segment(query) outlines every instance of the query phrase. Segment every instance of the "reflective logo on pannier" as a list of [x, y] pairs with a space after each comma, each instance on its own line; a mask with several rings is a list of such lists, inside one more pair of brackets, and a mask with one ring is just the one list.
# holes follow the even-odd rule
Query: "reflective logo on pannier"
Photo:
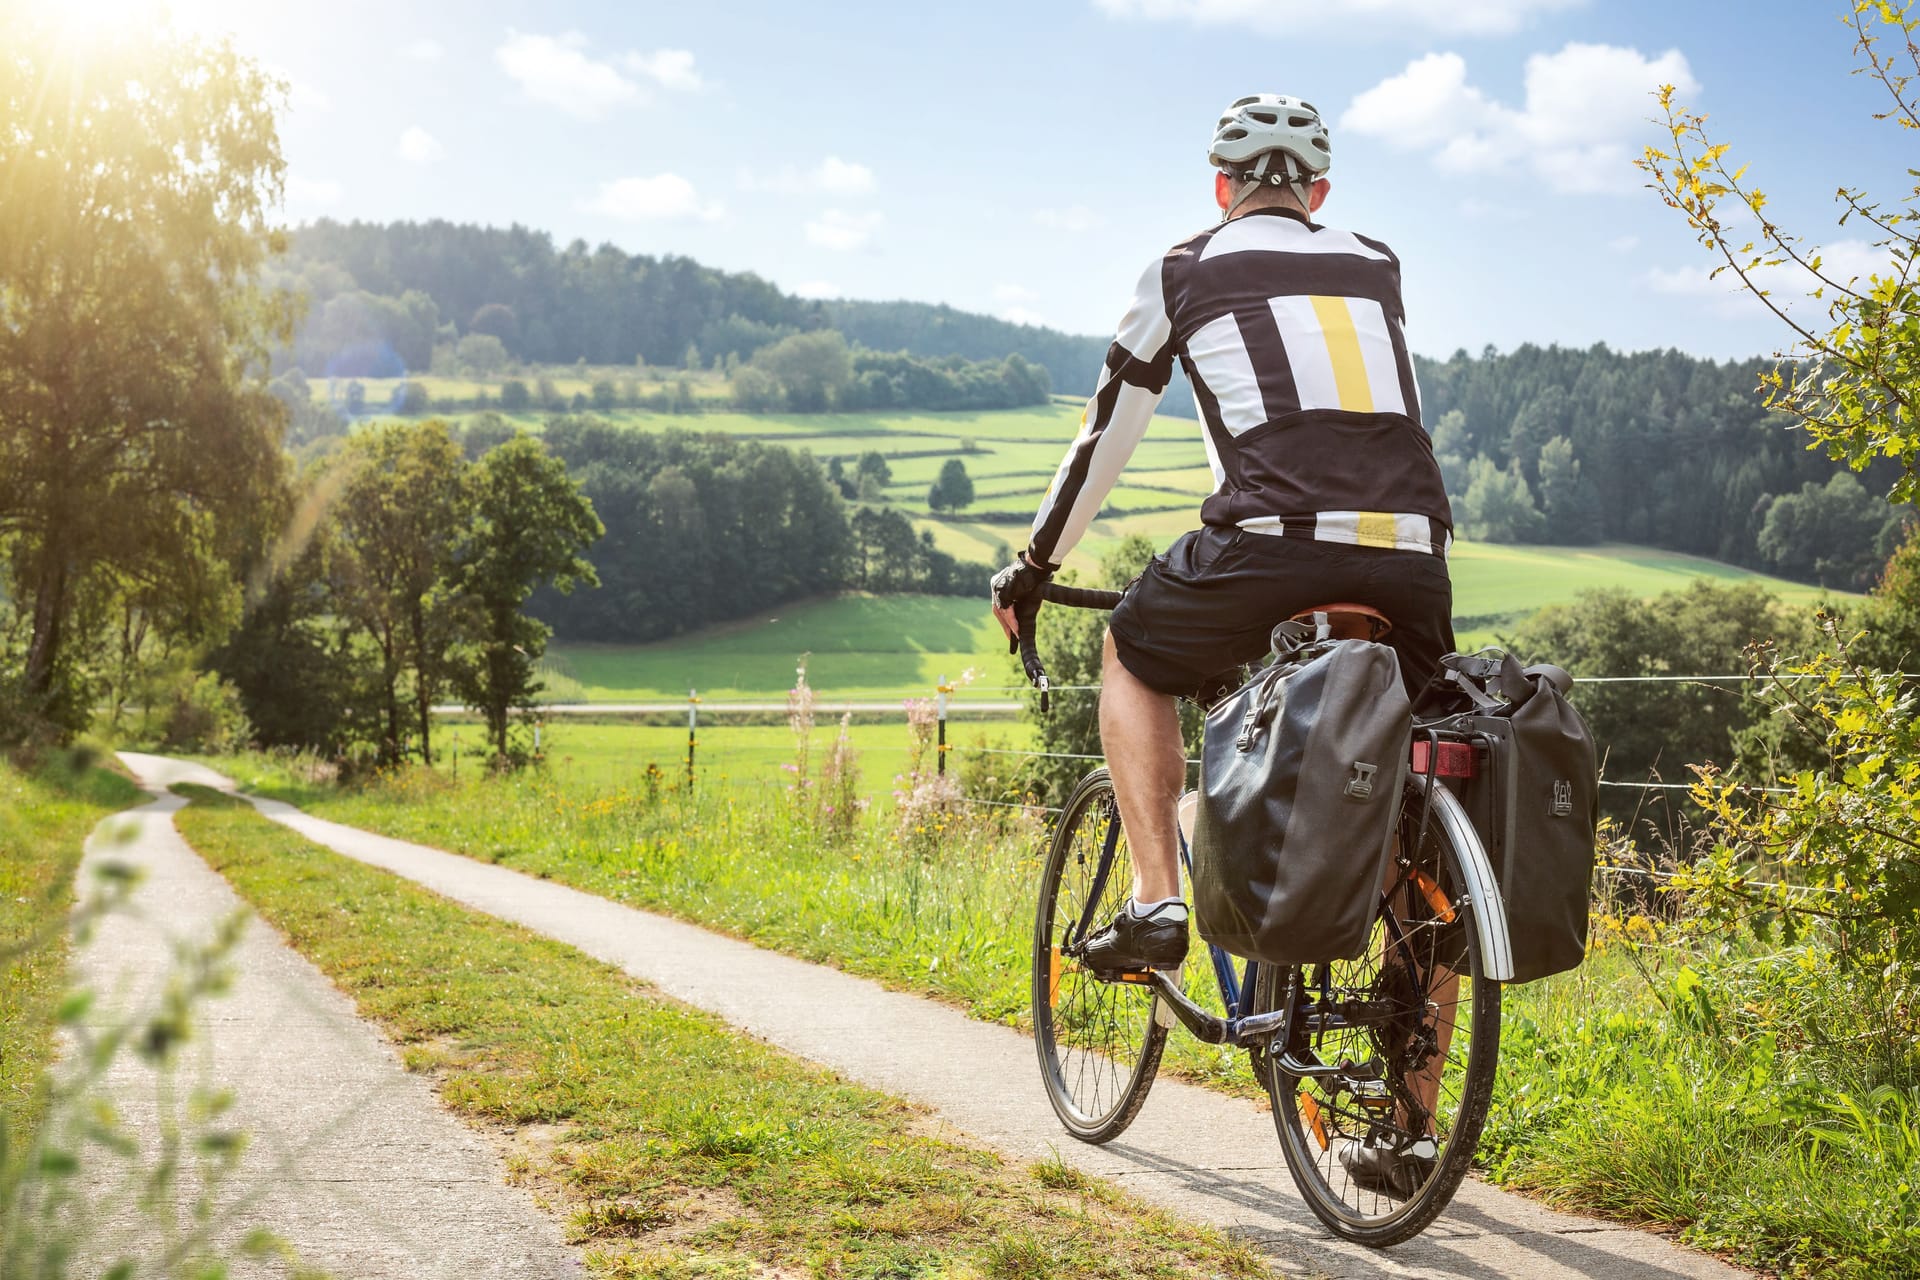
[[1550, 814], [1554, 817], [1571, 817], [1573, 813], [1573, 788], [1570, 780], [1555, 780], [1553, 784], [1552, 800]]

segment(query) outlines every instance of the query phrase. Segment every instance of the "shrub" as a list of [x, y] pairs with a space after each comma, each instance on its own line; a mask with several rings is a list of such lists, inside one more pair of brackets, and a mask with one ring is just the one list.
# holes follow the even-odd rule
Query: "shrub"
[[161, 735], [163, 747], [173, 750], [212, 754], [227, 754], [242, 749], [250, 740], [252, 731], [237, 688], [214, 673], [200, 673], [189, 682], [180, 684], [166, 709]]

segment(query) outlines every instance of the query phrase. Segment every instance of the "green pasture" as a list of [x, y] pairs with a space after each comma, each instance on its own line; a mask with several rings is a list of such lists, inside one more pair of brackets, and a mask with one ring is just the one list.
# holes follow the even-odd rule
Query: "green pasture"
[[[981, 672], [980, 686], [1005, 686], [1018, 678], [982, 597], [848, 595], [805, 602], [648, 646], [554, 645], [548, 653], [553, 670], [589, 701], [683, 700], [689, 687], [713, 698], [780, 697], [793, 684], [796, 658], [808, 653], [810, 683], [827, 699], [886, 700], [930, 691], [942, 676], [955, 677], [969, 668]], [[1462, 644], [1485, 643], [1519, 617], [1545, 605], [1568, 602], [1581, 590], [1613, 586], [1643, 597], [1683, 587], [1695, 578], [1757, 582], [1796, 606], [1809, 607], [1830, 593], [1704, 558], [1623, 545], [1578, 548], [1459, 543], [1452, 556], [1456, 612]], [[938, 545], [964, 559], [983, 560], [996, 540], [1015, 547], [1024, 541], [1024, 525], [929, 521]], [[1129, 532], [1145, 532], [1161, 545], [1194, 523], [1190, 512], [1176, 511], [1096, 523], [1089, 551], [1071, 556], [1069, 566], [1087, 567], [1096, 551]]]
[[559, 675], [578, 682], [587, 701], [683, 700], [691, 687], [709, 698], [783, 697], [794, 682], [797, 658], [808, 653], [808, 679], [826, 698], [889, 699], [931, 693], [941, 676], [957, 678], [970, 667], [988, 674], [982, 684], [1005, 685], [1010, 677], [1002, 634], [986, 608], [983, 599], [913, 595], [875, 596], [856, 594], [806, 601], [671, 640], [643, 646], [553, 645], [547, 661]]

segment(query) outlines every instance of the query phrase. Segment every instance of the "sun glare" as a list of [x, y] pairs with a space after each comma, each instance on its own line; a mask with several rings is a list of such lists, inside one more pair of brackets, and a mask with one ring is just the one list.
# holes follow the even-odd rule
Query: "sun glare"
[[51, 25], [74, 39], [141, 28], [169, 28], [189, 34], [216, 35], [232, 31], [234, 20], [244, 7], [240, 0], [28, 0], [29, 11], [36, 11]]

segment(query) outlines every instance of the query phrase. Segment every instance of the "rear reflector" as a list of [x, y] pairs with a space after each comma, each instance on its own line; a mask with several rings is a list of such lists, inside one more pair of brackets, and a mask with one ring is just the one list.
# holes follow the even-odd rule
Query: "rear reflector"
[[[1474, 749], [1471, 743], [1442, 741], [1437, 744], [1437, 777], [1470, 778], [1474, 776]], [[1433, 744], [1426, 740], [1417, 740], [1412, 743], [1411, 769], [1414, 774], [1424, 775], [1429, 772], [1428, 758]]]

